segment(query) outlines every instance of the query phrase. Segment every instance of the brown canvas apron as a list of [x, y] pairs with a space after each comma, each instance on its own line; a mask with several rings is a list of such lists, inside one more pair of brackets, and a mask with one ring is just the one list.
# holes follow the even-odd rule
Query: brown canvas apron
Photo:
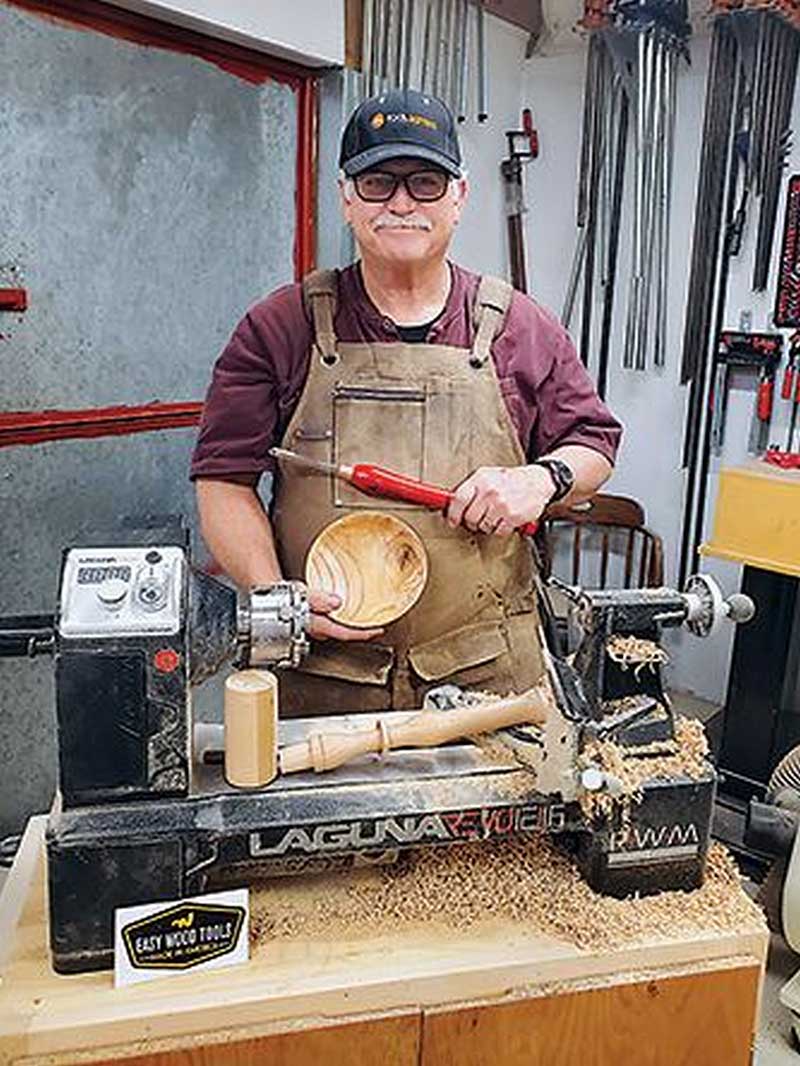
[[[318, 641], [301, 668], [281, 675], [281, 714], [321, 714], [420, 706], [426, 690], [446, 682], [503, 693], [532, 686], [542, 674], [541, 636], [533, 588], [533, 556], [528, 542], [518, 535], [505, 538], [449, 527], [441, 514], [408, 504], [369, 497], [337, 479], [285, 465], [276, 482], [273, 520], [284, 576], [302, 579], [307, 551], [320, 530], [334, 520], [361, 507], [395, 514], [415, 528], [428, 550], [430, 566], [427, 586], [416, 606], [375, 641], [357, 643]], [[338, 288], [336, 271], [318, 271], [305, 278], [304, 292], [311, 314], [315, 337], [307, 380], [283, 439], [282, 446], [334, 464], [374, 463], [441, 486], [454, 487], [479, 466], [517, 466], [526, 460], [504, 403], [489, 347], [502, 326], [512, 289], [500, 279], [482, 278], [474, 311], [475, 330], [472, 350], [424, 343], [339, 343], [333, 328]]]

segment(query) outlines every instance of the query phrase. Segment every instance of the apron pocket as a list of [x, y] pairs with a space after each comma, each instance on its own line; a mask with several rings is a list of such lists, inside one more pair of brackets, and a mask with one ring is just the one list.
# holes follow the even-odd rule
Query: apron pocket
[[[467, 625], [409, 649], [408, 658], [416, 674], [425, 682], [439, 681], [475, 667], [491, 664], [507, 652], [507, 645], [499, 623], [494, 620]], [[487, 676], [493, 671], [483, 671]]]
[[311, 653], [298, 668], [298, 672], [358, 684], [387, 686], [396, 655], [392, 648], [368, 643], [348, 645], [333, 641], [316, 644]]
[[[421, 480], [426, 411], [426, 392], [420, 389], [371, 385], [338, 385], [333, 393], [334, 461], [336, 465], [353, 465], [360, 462], [375, 464]], [[333, 479], [334, 506], [376, 508], [376, 499], [338, 479]], [[396, 509], [422, 510], [421, 505], [393, 500], [383, 505]]]

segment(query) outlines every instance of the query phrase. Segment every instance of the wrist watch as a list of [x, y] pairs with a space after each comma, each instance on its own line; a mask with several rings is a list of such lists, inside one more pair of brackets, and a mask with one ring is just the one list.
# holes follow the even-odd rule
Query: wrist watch
[[557, 502], [567, 496], [574, 486], [575, 476], [568, 464], [557, 458], [542, 458], [534, 461], [532, 465], [545, 468], [550, 475], [554, 485], [554, 491], [549, 503]]

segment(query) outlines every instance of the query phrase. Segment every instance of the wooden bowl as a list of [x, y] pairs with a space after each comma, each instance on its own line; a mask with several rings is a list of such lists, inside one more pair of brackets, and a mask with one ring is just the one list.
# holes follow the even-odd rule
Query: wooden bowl
[[312, 544], [306, 557], [305, 574], [309, 588], [337, 593], [343, 604], [328, 616], [341, 624], [359, 628], [382, 626], [397, 620], [415, 604], [423, 592], [428, 576], [428, 558], [423, 542], [411, 526], [393, 515], [365, 510], [344, 516], [323, 529]]

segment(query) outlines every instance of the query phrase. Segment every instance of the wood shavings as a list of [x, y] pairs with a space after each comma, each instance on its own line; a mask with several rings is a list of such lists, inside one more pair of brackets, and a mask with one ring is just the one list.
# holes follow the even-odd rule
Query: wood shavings
[[251, 938], [255, 952], [276, 939], [362, 939], [421, 924], [461, 933], [500, 920], [513, 920], [529, 931], [553, 936], [588, 951], [705, 932], [763, 931], [766, 927], [761, 911], [742, 889], [738, 872], [729, 854], [717, 843], [710, 847], [703, 886], [692, 892], [667, 892], [654, 896], [621, 900], [600, 895], [589, 887], [570, 860], [546, 836], [531, 836], [448, 848], [421, 850], [404, 856], [396, 866], [353, 871], [346, 876], [272, 881], [253, 888], [251, 895]]
[[483, 734], [469, 734], [466, 738], [479, 747], [490, 761], [501, 766], [510, 766], [517, 765], [513, 755], [506, 743], [494, 733], [485, 733]]
[[[520, 767], [520, 762], [504, 738], [495, 731], [477, 734], [467, 734], [466, 738], [479, 747], [490, 760], [498, 765]], [[556, 714], [558, 709], [549, 679], [543, 678], [541, 683], [532, 690], [546, 704], [549, 714]], [[478, 702], [495, 702], [502, 698], [497, 694], [481, 690], [467, 693], [468, 700]], [[530, 732], [532, 744], [543, 743], [543, 728], [533, 723], [516, 728]], [[520, 782], [519, 794], [532, 789], [534, 779], [533, 772], [530, 767], [525, 767], [527, 779], [524, 784]], [[509, 691], [507, 698], [512, 698], [518, 694], [513, 691]]]
[[[493, 782], [493, 793], [497, 800], [517, 801], [531, 795], [536, 789], [536, 775], [532, 770], [522, 767], [512, 758], [508, 763], [508, 772], [496, 775]], [[458, 777], [443, 777], [437, 780], [428, 782], [426, 791], [432, 803], [443, 808], [449, 805], [463, 806], [465, 801], [464, 780]], [[502, 768], [498, 759], [498, 769]]]
[[[363, 869], [305, 879], [276, 879], [254, 886], [251, 895], [251, 935], [255, 951], [275, 939], [345, 940], [380, 936], [388, 932], [422, 924], [460, 933], [502, 920], [518, 921], [531, 931], [563, 939], [582, 949], [593, 950], [700, 932], [764, 931], [765, 923], [758, 908], [741, 889], [735, 863], [720, 845], [710, 845], [704, 885], [693, 892], [668, 892], [653, 896], [620, 900], [594, 893], [566, 854], [547, 836], [527, 836], [405, 853], [394, 866]], [[627, 749], [608, 741], [590, 743], [580, 757], [623, 780], [631, 803], [645, 780], [676, 777], [707, 778], [707, 743], [701, 723], [679, 717], [671, 752], [664, 753], [663, 747]]]
[[[708, 754], [709, 748], [703, 725], [700, 721], [679, 716], [675, 719], [675, 736], [673, 741], [659, 741], [652, 745], [628, 747], [620, 745], [610, 740], [592, 740], [587, 743], [579, 759], [582, 765], [594, 764], [627, 782], [633, 788], [640, 786], [644, 781], [654, 779], [670, 779], [681, 776], [697, 779], [705, 778], [709, 772]], [[664, 754], [664, 748], [670, 749], [669, 754]]]
[[[611, 775], [621, 783], [622, 798], [629, 804], [640, 800], [642, 783], [649, 780], [670, 779], [683, 776], [693, 779], [703, 779], [709, 776], [708, 745], [702, 723], [696, 720], [678, 717], [675, 722], [675, 739], [670, 742], [660, 741], [652, 746], [626, 747], [609, 740], [588, 742], [578, 757], [579, 769], [595, 766]], [[620, 800], [605, 793], [583, 793], [580, 798], [581, 808], [587, 816], [594, 817], [600, 814], [610, 815], [620, 805]]]
[[604, 717], [618, 714], [640, 708], [644, 706], [656, 708], [666, 713], [665, 705], [649, 693], [647, 694], [635, 694], [602, 701], [601, 710]]
[[606, 652], [613, 661], [619, 664], [622, 670], [626, 670], [630, 665], [634, 665], [634, 675], [638, 678], [641, 671], [646, 667], [655, 672], [657, 665], [663, 665], [669, 661], [669, 657], [665, 650], [653, 641], [639, 638], [634, 635], [624, 636], [617, 634], [610, 637], [606, 643]]

